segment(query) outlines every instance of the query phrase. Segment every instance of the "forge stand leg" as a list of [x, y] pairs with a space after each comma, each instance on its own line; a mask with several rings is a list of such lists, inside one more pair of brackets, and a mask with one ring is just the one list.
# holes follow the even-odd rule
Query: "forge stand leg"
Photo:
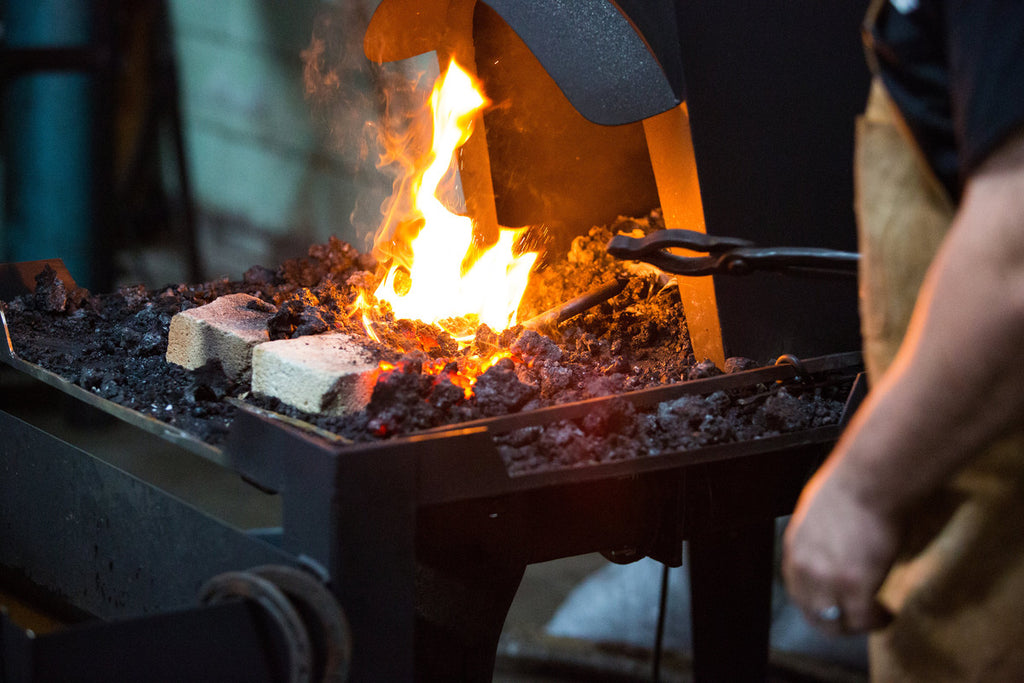
[[765, 681], [767, 673], [771, 611], [771, 595], [775, 530], [774, 521], [769, 520], [736, 529], [721, 531], [691, 539], [689, 546], [691, 589], [694, 680], [701, 682], [724, 682]]
[[416, 669], [418, 681], [492, 681], [498, 642], [508, 611], [525, 571], [525, 566], [511, 567], [482, 564], [455, 568], [421, 565], [417, 567]]

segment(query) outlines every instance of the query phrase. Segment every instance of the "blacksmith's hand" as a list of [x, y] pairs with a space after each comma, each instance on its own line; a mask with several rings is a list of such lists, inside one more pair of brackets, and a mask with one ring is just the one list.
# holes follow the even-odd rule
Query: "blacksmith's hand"
[[785, 533], [782, 571], [792, 600], [799, 606], [812, 624], [828, 634], [865, 632], [883, 626], [892, 618], [877, 600], [876, 594], [895, 558], [899, 530], [896, 522], [858, 500], [853, 487], [845, 485], [839, 472], [832, 472], [827, 464], [806, 487]]

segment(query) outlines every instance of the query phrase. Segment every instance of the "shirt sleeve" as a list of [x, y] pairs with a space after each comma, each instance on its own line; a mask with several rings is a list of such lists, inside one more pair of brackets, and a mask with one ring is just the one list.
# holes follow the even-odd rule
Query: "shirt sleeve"
[[1024, 124], [1024, 3], [1019, 0], [947, 0], [945, 10], [951, 110], [960, 168], [960, 181], [964, 181], [997, 147]]

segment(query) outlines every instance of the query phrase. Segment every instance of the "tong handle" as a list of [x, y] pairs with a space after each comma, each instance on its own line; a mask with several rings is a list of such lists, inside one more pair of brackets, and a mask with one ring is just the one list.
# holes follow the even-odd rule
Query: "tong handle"
[[[859, 259], [858, 253], [811, 247], [756, 247], [752, 242], [738, 238], [714, 236], [682, 229], [668, 229], [654, 232], [640, 239], [621, 234], [613, 237], [607, 247], [609, 254], [620, 259], [644, 261], [666, 272], [690, 276], [701, 276], [725, 273], [744, 274], [757, 270], [769, 270], [808, 275], [856, 275]], [[707, 256], [681, 256], [666, 251], [673, 247], [708, 252]]]
[[856, 275], [859, 261], [859, 253], [811, 247], [769, 247], [761, 248], [753, 247], [736, 249], [726, 253], [719, 259], [720, 271], [741, 275], [756, 270], [771, 270], [797, 274], [819, 274]]

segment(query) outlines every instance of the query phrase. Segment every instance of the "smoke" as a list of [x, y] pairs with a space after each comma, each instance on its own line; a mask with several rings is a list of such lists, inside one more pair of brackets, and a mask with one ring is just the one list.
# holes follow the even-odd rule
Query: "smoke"
[[314, 113], [323, 125], [335, 150], [348, 153], [359, 146], [358, 134], [363, 122], [377, 114], [378, 66], [366, 59], [362, 50], [362, 39], [369, 21], [370, 11], [365, 0], [355, 0], [336, 4], [324, 4], [315, 19], [310, 44], [301, 54], [304, 66], [304, 83], [307, 100], [311, 103]]
[[380, 258], [394, 258], [403, 263], [407, 262], [410, 255], [407, 251], [411, 239], [418, 231], [417, 215], [413, 205], [413, 199], [430, 151], [431, 135], [431, 121], [429, 114], [428, 93], [434, 79], [421, 70], [414, 76], [409, 76], [407, 70], [410, 65], [391, 65], [381, 70], [382, 91], [381, 96], [382, 115], [378, 121], [367, 125], [367, 133], [373, 133], [367, 144], [376, 155], [375, 162], [377, 170], [391, 179], [391, 193], [380, 204], [380, 222], [374, 234], [374, 255]]
[[436, 60], [431, 56], [385, 64], [374, 63], [364, 55], [362, 41], [375, 3], [371, 0], [349, 0], [333, 4], [324, 4], [315, 21], [310, 43], [302, 53], [305, 94], [327, 146], [340, 157], [356, 188], [356, 199], [350, 219], [353, 228], [378, 258], [400, 257], [390, 246], [399, 232], [411, 228], [404, 221], [411, 213], [409, 185], [416, 179], [412, 171], [429, 151], [430, 138], [429, 119], [422, 116], [433, 80], [425, 74], [432, 64], [436, 75]]

